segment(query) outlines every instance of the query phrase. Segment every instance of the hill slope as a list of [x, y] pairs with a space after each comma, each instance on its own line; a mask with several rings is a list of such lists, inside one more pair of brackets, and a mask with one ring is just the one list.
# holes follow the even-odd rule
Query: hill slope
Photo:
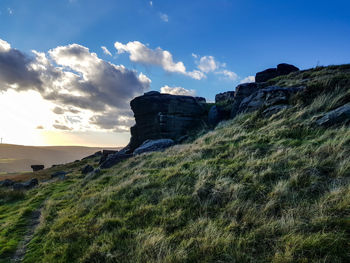
[[8, 257], [0, 262], [7, 262], [12, 256], [24, 234], [33, 211], [41, 211], [40, 223], [28, 245], [23, 262], [350, 262], [350, 128], [343, 126], [324, 128], [313, 125], [315, 117], [350, 101], [350, 65], [322, 68], [295, 73], [275, 79], [271, 83], [285, 86], [302, 84], [307, 86], [307, 90], [291, 99], [294, 106], [264, 119], [260, 111], [239, 116], [232, 120], [222, 123], [215, 129], [186, 144], [174, 146], [164, 152], [141, 155], [122, 162], [98, 175], [82, 176], [78, 170], [88, 162], [96, 166], [96, 159], [64, 166], [70, 173], [67, 180], [44, 183], [24, 195], [3, 193], [0, 198], [0, 258]]

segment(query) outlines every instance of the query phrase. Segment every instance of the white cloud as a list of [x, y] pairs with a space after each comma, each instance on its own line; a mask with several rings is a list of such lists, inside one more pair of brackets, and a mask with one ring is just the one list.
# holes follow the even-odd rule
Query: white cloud
[[159, 47], [155, 49], [150, 49], [145, 45], [138, 41], [131, 42], [126, 43], [128, 44], [123, 44], [119, 42], [115, 42], [114, 46], [117, 50], [119, 54], [126, 52], [130, 54], [129, 58], [131, 61], [143, 64], [154, 65], [162, 67], [165, 71], [174, 73], [178, 73], [189, 76], [195, 79], [201, 79], [205, 78], [205, 75], [197, 70], [190, 72], [186, 71], [186, 68], [183, 62], [174, 62], [172, 54], [168, 51], [164, 50]]
[[[142, 94], [149, 89], [151, 81], [145, 74], [127, 69], [122, 65], [115, 65], [99, 58], [96, 53], [90, 52], [88, 48], [77, 44], [56, 47], [47, 53], [33, 51], [35, 57], [31, 57], [20, 51], [12, 48], [6, 41], [0, 39], [0, 91], [12, 90], [17, 91], [26, 91], [31, 90], [39, 92], [43, 99], [55, 104], [54, 112], [61, 118], [59, 123], [53, 128], [69, 130], [90, 129], [96, 125], [99, 129], [106, 129], [102, 122], [93, 122], [93, 117], [102, 115], [113, 116], [118, 112], [118, 118], [128, 118], [133, 115], [128, 104], [131, 99]], [[125, 130], [125, 123], [120, 124], [115, 118], [113, 130]], [[83, 118], [77, 120], [77, 113]]]
[[249, 76], [245, 78], [240, 81], [240, 84], [249, 83], [255, 82], [255, 76]]
[[153, 1], [151, 1], [149, 2], [150, 6], [153, 6]]
[[14, 12], [13, 11], [11, 8], [7, 8], [7, 10], [9, 15], [13, 15]]
[[232, 81], [236, 81], [238, 79], [238, 75], [234, 72], [227, 70], [223, 70], [215, 72], [215, 74], [221, 75], [225, 76], [223, 77], [225, 78]]
[[180, 87], [169, 87], [168, 85], [164, 85], [166, 86], [161, 87], [160, 92], [163, 93], [175, 95], [195, 96], [196, 93], [194, 89], [188, 90], [187, 89]]
[[200, 58], [198, 66], [199, 69], [204, 72], [207, 73], [215, 71], [218, 67], [218, 65], [213, 56], [204, 56]]
[[[192, 55], [196, 60], [197, 66], [199, 70], [200, 68], [200, 72], [203, 72], [207, 74], [210, 73], [214, 73], [214, 74], [223, 76], [222, 79], [231, 80], [231, 81], [235, 81], [238, 79], [238, 75], [234, 72], [226, 69], [226, 63], [222, 63], [216, 60], [215, 57], [211, 56], [203, 56], [201, 57], [192, 53]], [[200, 57], [199, 61], [198, 59]]]
[[101, 45], [101, 49], [102, 49], [104, 54], [111, 56], [112, 56], [111, 52], [106, 48], [108, 47], [102, 46]]
[[160, 12], [160, 17], [162, 21], [167, 22], [169, 21], [169, 18], [167, 14], [161, 13]]

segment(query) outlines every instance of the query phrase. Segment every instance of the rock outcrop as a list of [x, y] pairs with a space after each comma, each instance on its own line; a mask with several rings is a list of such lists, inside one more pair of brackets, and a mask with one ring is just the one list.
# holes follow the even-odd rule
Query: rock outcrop
[[287, 75], [292, 72], [299, 71], [299, 68], [289, 64], [282, 63], [277, 66], [277, 68], [273, 68], [267, 69], [261, 72], [256, 73], [255, 81], [258, 83], [263, 82], [265, 82], [276, 77], [283, 75]]
[[[256, 92], [242, 100], [237, 112], [240, 113], [252, 112], [261, 108], [264, 107], [268, 109], [271, 108], [266, 113], [270, 111], [270, 115], [272, 112], [276, 112], [288, 106], [288, 102], [291, 95], [296, 93], [306, 88], [304, 87], [293, 87], [285, 88], [273, 86], [257, 90]], [[284, 107], [273, 107], [277, 105], [284, 105]]]
[[203, 119], [206, 112], [204, 107], [205, 99], [186, 96], [180, 96], [167, 94], [163, 94], [153, 91], [145, 94], [132, 100], [130, 104], [134, 114], [136, 124], [131, 129], [131, 139], [129, 145], [129, 153], [133, 152], [138, 147], [147, 140], [168, 139], [176, 140], [185, 135], [192, 129], [199, 127], [203, 123]]
[[327, 127], [335, 125], [344, 124], [349, 124], [350, 122], [350, 103], [348, 103], [340, 107], [325, 114], [315, 122], [317, 125]]
[[136, 155], [137, 155], [148, 152], [159, 151], [163, 150], [174, 145], [176, 143], [171, 139], [159, 139], [157, 140], [146, 140], [141, 146], [134, 150], [133, 154]]
[[242, 101], [249, 96], [254, 93], [258, 90], [258, 85], [255, 83], [244, 83], [246, 84], [241, 84], [236, 87], [236, 90], [233, 103], [232, 106], [231, 114], [231, 118], [233, 118], [239, 113], [239, 109]]

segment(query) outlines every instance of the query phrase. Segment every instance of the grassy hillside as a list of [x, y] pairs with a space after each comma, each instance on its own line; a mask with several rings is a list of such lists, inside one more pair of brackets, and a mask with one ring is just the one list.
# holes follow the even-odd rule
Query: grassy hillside
[[[43, 183], [39, 187], [24, 194], [0, 192], [0, 254], [1, 262], [9, 262], [28, 226], [33, 211], [41, 211], [40, 223], [28, 245], [23, 262], [278, 262], [350, 262], [350, 128], [342, 126], [327, 128], [316, 127], [313, 123], [317, 116], [350, 101], [350, 65], [311, 69], [275, 79], [269, 84], [290, 85], [307, 85], [307, 91], [290, 99], [294, 106], [268, 118], [263, 118], [259, 112], [239, 116], [233, 120], [222, 123], [214, 130], [203, 134], [189, 143], [175, 146], [161, 153], [146, 154], [129, 159], [95, 176], [82, 176], [79, 170], [87, 161], [66, 166], [71, 172], [67, 180]], [[90, 160], [90, 164], [96, 165], [96, 160]]]
[[92, 147], [70, 146], [51, 146], [45, 147], [31, 146], [27, 146], [7, 144], [0, 144], [0, 173], [13, 173], [33, 171], [30, 166], [33, 164], [42, 164], [48, 167], [52, 166], [54, 164], [61, 164], [71, 162], [89, 155], [101, 150], [103, 148]]

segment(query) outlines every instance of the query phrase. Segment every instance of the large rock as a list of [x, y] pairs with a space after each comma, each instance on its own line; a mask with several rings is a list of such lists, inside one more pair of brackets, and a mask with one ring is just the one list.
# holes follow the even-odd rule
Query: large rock
[[296, 67], [292, 65], [284, 63], [277, 65], [277, 68], [273, 68], [267, 69], [261, 72], [256, 73], [255, 81], [259, 83], [261, 82], [265, 82], [276, 77], [283, 75], [287, 75], [292, 72], [299, 71], [299, 68]]
[[165, 149], [174, 145], [174, 141], [171, 139], [159, 139], [157, 140], [148, 140], [144, 142], [141, 146], [134, 150], [134, 155], [136, 155], [147, 152], [160, 151]]
[[242, 101], [247, 97], [254, 93], [258, 90], [258, 85], [255, 83], [245, 83], [237, 86], [236, 88], [234, 100], [232, 107], [231, 114], [231, 118], [234, 118], [238, 113], [239, 108]]
[[[263, 107], [269, 108], [269, 107], [277, 105], [287, 105], [291, 95], [303, 90], [306, 87], [294, 87], [284, 88], [275, 86], [271, 86], [266, 88], [257, 90], [257, 91], [248, 97], [243, 100], [239, 106], [238, 113], [242, 113], [251, 112], [259, 109]], [[286, 107], [274, 107], [274, 108], [269, 109], [275, 113], [280, 110]], [[270, 113], [266, 112], [267, 116]]]
[[350, 122], [350, 103], [348, 103], [338, 108], [327, 113], [316, 121], [317, 125], [322, 126], [328, 127], [330, 126], [342, 124], [349, 124]]
[[220, 93], [215, 96], [215, 103], [222, 103], [233, 102], [235, 94], [235, 92], [233, 91], [228, 91], [226, 92]]
[[31, 167], [33, 170], [33, 172], [37, 171], [42, 170], [44, 169], [44, 165], [31, 165]]
[[174, 140], [174, 141], [183, 136], [188, 134], [189, 130], [199, 127], [204, 121], [206, 111], [204, 105], [205, 100], [202, 98], [196, 98], [188, 96], [182, 96], [163, 94], [153, 91], [145, 94], [132, 100], [130, 104], [134, 113], [136, 125], [131, 128], [131, 134], [132, 136], [129, 145], [130, 152], [131, 152], [142, 144], [145, 140], [154, 140], [168, 138]]
[[28, 190], [36, 186], [37, 184], [38, 186], [38, 181], [35, 177], [34, 179], [32, 179], [26, 182], [22, 183], [17, 183], [13, 184], [13, 190]]

